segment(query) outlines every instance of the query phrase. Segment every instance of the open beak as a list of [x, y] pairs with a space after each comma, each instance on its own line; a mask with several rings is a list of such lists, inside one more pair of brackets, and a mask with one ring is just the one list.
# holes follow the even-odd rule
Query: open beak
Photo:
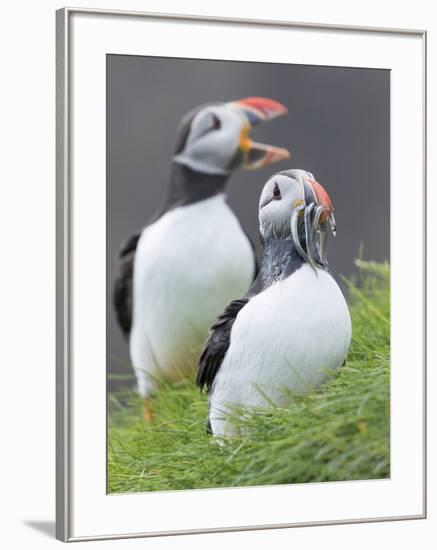
[[262, 122], [269, 121], [281, 116], [285, 115], [289, 112], [286, 107], [280, 103], [271, 99], [259, 97], [248, 97], [229, 103], [243, 112], [247, 119], [247, 123], [242, 130], [240, 136], [240, 150], [244, 157], [242, 165], [244, 169], [253, 170], [261, 168], [272, 164], [276, 162], [290, 158], [290, 154], [288, 150], [283, 148], [273, 146], [252, 141], [249, 135], [250, 129]]

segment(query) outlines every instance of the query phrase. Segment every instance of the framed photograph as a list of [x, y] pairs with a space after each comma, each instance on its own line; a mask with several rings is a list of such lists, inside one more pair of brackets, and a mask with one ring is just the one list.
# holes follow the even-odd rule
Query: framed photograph
[[281, 21], [242, 20], [163, 14], [64, 8], [57, 13], [57, 538], [71, 541], [232, 531], [426, 518], [425, 210], [426, 188], [426, 31], [351, 27]]

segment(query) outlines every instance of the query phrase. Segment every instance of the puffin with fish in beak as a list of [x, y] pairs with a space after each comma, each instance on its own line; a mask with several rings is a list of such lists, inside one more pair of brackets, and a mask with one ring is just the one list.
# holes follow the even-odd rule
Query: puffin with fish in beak
[[244, 408], [268, 408], [272, 406], [287, 407], [295, 395], [318, 387], [327, 379], [329, 371], [334, 371], [343, 365], [349, 348], [351, 336], [351, 319], [344, 296], [328, 269], [326, 251], [328, 236], [336, 232], [333, 205], [326, 191], [309, 172], [293, 169], [276, 174], [269, 179], [262, 192], [259, 205], [259, 214], [262, 255], [260, 270], [255, 281], [243, 298], [232, 301], [213, 324], [200, 358], [197, 383], [201, 389], [206, 388], [209, 394], [208, 431], [217, 436], [239, 436], [238, 411]]
[[250, 129], [258, 124], [286, 114], [288, 110], [282, 104], [267, 98], [250, 97], [235, 101], [199, 106], [184, 117], [178, 129], [168, 193], [163, 206], [150, 224], [128, 239], [120, 251], [117, 277], [114, 286], [113, 297], [118, 323], [128, 339], [131, 361], [136, 375], [138, 391], [145, 401], [144, 418], [150, 423], [154, 417], [151, 399], [157, 391], [160, 380], [175, 381], [195, 373], [199, 355], [212, 322], [229, 301], [245, 292], [255, 278], [257, 268], [253, 247], [226, 201], [225, 188], [230, 175], [238, 168], [254, 170], [288, 158], [290, 153], [285, 149], [254, 142], [249, 135]]

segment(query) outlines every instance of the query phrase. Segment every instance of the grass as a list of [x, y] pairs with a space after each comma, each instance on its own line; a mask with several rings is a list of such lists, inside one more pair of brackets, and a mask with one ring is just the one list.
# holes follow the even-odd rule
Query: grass
[[152, 428], [142, 421], [142, 403], [132, 390], [120, 390], [109, 396], [108, 449], [108, 492], [131, 492], [329, 481], [385, 478], [390, 475], [389, 431], [390, 333], [389, 265], [357, 260], [358, 274], [354, 281], [344, 280], [353, 323], [353, 339], [347, 362], [338, 375], [329, 381], [319, 390], [297, 398], [288, 409], [278, 408], [263, 412], [247, 412], [243, 421], [247, 429], [243, 438], [230, 441], [221, 446], [205, 433], [207, 406], [206, 397], [199, 394], [192, 381], [162, 388], [155, 401], [156, 418]]

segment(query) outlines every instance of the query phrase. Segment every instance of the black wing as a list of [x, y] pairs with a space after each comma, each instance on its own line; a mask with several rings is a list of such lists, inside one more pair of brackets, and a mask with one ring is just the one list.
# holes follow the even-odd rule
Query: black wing
[[251, 298], [263, 290], [263, 285], [261, 273], [258, 274], [248, 291], [242, 298], [232, 301], [218, 317], [210, 330], [209, 335], [204, 345], [199, 361], [199, 366], [196, 381], [201, 390], [206, 386], [208, 392], [211, 390], [212, 384], [226, 354], [229, 347], [232, 327], [240, 310], [248, 303]]
[[132, 297], [133, 275], [133, 267], [135, 254], [138, 242], [142, 232], [138, 232], [129, 237], [125, 243], [121, 247], [118, 258], [119, 258], [118, 272], [114, 283], [113, 294], [113, 298], [117, 319], [121, 329], [126, 336], [130, 333], [132, 322]]
[[238, 313], [248, 303], [249, 298], [245, 297], [231, 302], [225, 309], [212, 326], [200, 357], [196, 382], [202, 391], [205, 386], [209, 392], [213, 382], [229, 347], [231, 330]]

